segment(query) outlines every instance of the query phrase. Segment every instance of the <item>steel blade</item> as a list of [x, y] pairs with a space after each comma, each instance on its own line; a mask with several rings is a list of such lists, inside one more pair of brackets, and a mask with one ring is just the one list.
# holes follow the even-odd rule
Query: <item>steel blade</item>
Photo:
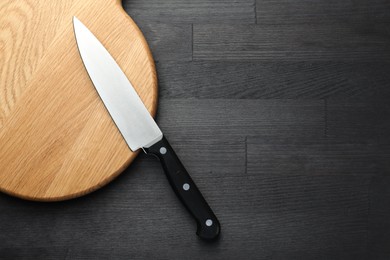
[[112, 118], [132, 152], [141, 148], [147, 148], [162, 139], [163, 134], [148, 111], [131, 83], [117, 63], [103, 45], [83, 23], [74, 16], [73, 21], [76, 40], [81, 57], [87, 71], [99, 95]]

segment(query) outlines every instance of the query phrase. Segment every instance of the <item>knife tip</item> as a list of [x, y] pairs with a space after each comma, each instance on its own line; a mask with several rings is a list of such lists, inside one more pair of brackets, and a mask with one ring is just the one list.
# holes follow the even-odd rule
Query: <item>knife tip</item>
[[80, 23], [81, 21], [75, 16], [74, 15], [72, 19], [74, 24], [76, 23]]

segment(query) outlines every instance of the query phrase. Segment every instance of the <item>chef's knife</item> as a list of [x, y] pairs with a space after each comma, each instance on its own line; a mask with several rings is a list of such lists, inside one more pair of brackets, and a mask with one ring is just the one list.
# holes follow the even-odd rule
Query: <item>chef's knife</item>
[[141, 149], [147, 154], [155, 155], [159, 158], [168, 179], [173, 189], [182, 202], [197, 222], [197, 235], [203, 239], [213, 239], [219, 236], [220, 230], [220, 225], [218, 220], [199, 190], [157, 125], [128, 79], [114, 59], [105, 48], [102, 44], [93, 34], [81, 21], [74, 17], [73, 20], [76, 42], [83, 62], [92, 82], [109, 113], [130, 149], [134, 151]]

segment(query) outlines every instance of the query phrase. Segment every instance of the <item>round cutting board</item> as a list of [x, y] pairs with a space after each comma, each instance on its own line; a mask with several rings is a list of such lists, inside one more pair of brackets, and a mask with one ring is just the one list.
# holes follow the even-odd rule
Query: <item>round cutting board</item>
[[136, 156], [128, 147], [105, 108], [89, 78], [78, 52], [74, 35], [72, 19], [75, 15], [87, 26], [106, 47], [126, 74], [152, 115], [156, 113], [157, 97], [157, 80], [154, 62], [147, 44], [140, 30], [123, 9], [120, 0], [1, 0], [0, 6], [0, 190], [11, 195], [30, 200], [49, 201], [65, 200], [83, 195], [95, 190], [111, 181], [125, 169]]

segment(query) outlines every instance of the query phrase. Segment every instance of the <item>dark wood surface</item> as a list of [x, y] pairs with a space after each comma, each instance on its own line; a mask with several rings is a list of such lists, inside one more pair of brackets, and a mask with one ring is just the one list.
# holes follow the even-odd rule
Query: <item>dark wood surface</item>
[[221, 221], [222, 235], [219, 241], [210, 244], [199, 241], [195, 234], [195, 224], [173, 193], [158, 162], [143, 154], [116, 180], [104, 188], [85, 197], [60, 203], [33, 203], [0, 194], [0, 259], [390, 259], [390, 2], [386, 0], [327, 1], [249, 0], [192, 0], [124, 0], [124, 7], [144, 31], [155, 58], [160, 81], [160, 100], [157, 120], [195, 181]]

